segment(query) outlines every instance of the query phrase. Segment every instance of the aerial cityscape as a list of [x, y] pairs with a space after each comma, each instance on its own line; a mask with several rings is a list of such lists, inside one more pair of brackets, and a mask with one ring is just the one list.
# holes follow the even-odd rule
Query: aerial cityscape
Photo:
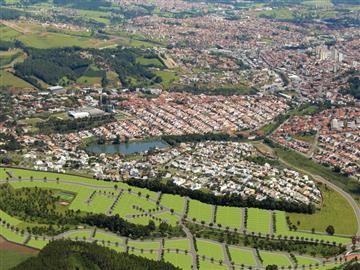
[[360, 117], [360, 0], [0, 0], [0, 270], [223, 270], [360, 270]]

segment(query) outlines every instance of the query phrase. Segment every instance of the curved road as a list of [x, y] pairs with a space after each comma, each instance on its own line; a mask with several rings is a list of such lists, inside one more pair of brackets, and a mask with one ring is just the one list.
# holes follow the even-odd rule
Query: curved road
[[315, 180], [326, 185], [336, 191], [346, 199], [346, 200], [351, 206], [352, 207], [357, 220], [357, 231], [356, 235], [360, 237], [360, 209], [357, 203], [357, 202], [353, 199], [354, 198], [341, 188], [329, 181], [320, 176], [316, 175], [313, 174], [303, 169], [301, 169], [288, 163], [288, 162], [280, 158], [279, 159], [280, 161], [289, 167], [308, 175], [312, 176]]

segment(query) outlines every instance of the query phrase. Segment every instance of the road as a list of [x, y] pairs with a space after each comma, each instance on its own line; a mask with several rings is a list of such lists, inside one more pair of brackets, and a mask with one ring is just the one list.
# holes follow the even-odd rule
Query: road
[[292, 168], [296, 169], [298, 171], [311, 176], [312, 177], [318, 182], [325, 184], [337, 192], [345, 198], [346, 200], [351, 206], [352, 207], [357, 220], [357, 228], [358, 228], [357, 232], [357, 236], [360, 236], [360, 209], [357, 203], [353, 198], [353, 197], [346, 192], [341, 188], [331, 182], [320, 176], [316, 175], [313, 174], [303, 169], [301, 169], [290, 164], [286, 161], [280, 158], [279, 159], [280, 161], [289, 167]]

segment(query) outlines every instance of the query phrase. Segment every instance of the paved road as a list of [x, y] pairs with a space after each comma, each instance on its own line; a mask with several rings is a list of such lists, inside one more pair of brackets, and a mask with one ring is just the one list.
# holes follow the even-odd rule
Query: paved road
[[316, 175], [313, 174], [303, 169], [301, 169], [290, 164], [286, 161], [280, 158], [279, 160], [286, 165], [295, 169], [303, 173], [311, 176], [318, 182], [325, 184], [329, 187], [336, 191], [346, 199], [346, 200], [351, 206], [352, 207], [357, 220], [357, 228], [358, 228], [357, 232], [357, 236], [360, 236], [360, 209], [357, 203], [353, 198], [353, 197], [346, 192], [341, 188], [329, 181], [320, 176]]

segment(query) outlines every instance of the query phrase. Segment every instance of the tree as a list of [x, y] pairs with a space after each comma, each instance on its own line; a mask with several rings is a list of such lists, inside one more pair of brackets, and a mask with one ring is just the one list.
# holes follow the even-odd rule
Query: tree
[[276, 265], [267, 265], [266, 268], [266, 270], [278, 270], [278, 266]]
[[326, 232], [330, 235], [334, 235], [335, 231], [334, 227], [331, 225], [330, 225], [326, 228]]

